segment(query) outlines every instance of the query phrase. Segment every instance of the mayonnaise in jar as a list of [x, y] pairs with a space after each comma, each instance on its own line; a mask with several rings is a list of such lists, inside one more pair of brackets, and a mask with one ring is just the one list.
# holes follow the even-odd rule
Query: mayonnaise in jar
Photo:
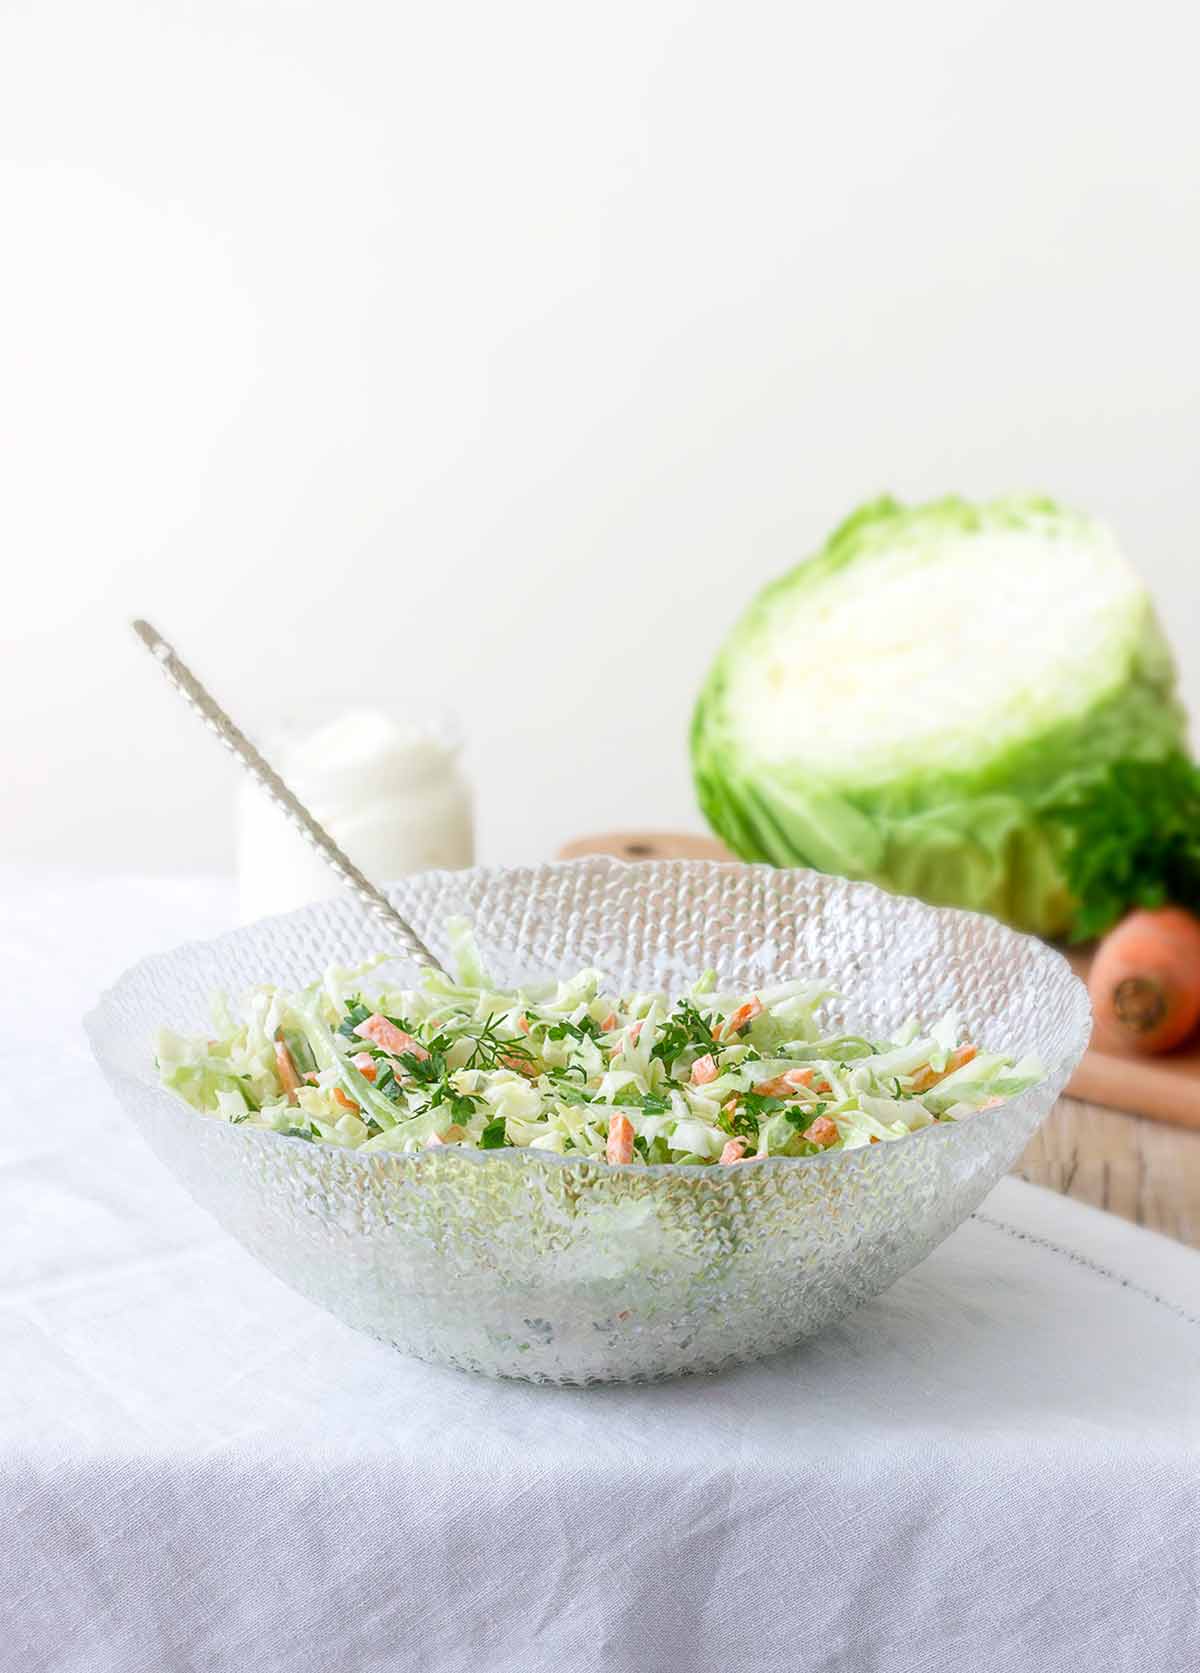
[[[310, 733], [282, 738], [265, 748], [266, 757], [371, 882], [379, 884], [422, 869], [465, 867], [473, 861], [473, 830], [470, 791], [458, 765], [458, 743], [448, 727], [393, 720], [376, 711], [349, 712]], [[239, 788], [237, 857], [240, 917], [245, 922], [336, 894], [340, 887], [329, 866], [257, 787], [249, 782]]]

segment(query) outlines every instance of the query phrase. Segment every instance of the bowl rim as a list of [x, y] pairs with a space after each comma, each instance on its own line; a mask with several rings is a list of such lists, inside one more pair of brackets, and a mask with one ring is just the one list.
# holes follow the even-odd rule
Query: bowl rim
[[429, 869], [383, 885], [386, 894], [406, 887], [413, 879], [488, 879], [599, 867], [603, 871], [709, 874], [717, 870], [773, 874], [797, 871], [849, 891], [848, 905], [865, 896], [899, 904], [922, 919], [953, 917], [988, 925], [1067, 979], [1068, 988], [1082, 1004], [1076, 1041], [1031, 1087], [991, 1109], [976, 1111], [968, 1121], [929, 1124], [885, 1143], [825, 1151], [813, 1156], [747, 1157], [734, 1167], [700, 1163], [611, 1163], [595, 1158], [517, 1146], [486, 1150], [458, 1145], [411, 1152], [383, 1150], [363, 1154], [362, 1149], [325, 1144], [268, 1129], [231, 1124], [192, 1108], [155, 1079], [138, 1079], [110, 1059], [98, 1037], [111, 1004], [129, 980], [188, 949], [212, 949], [271, 923], [294, 920], [333, 903], [354, 909], [349, 897], [336, 896], [230, 928], [215, 936], [191, 939], [134, 961], [104, 988], [82, 1019], [92, 1055], [108, 1081], [134, 1084], [154, 1094], [160, 1110], [208, 1122], [209, 1129], [224, 1129], [226, 1141], [284, 1141], [365, 1169], [426, 1168], [489, 1165], [503, 1159], [506, 1165], [566, 1167], [596, 1178], [704, 1179], [715, 1185], [735, 1181], [746, 1167], [861, 1165], [863, 1159], [939, 1134], [938, 1142], [949, 1142], [984, 1118], [1021, 1108], [1051, 1082], [1057, 1081], [1056, 1098], [1087, 1049], [1092, 1015], [1087, 989], [1062, 952], [1050, 944], [986, 914], [963, 908], [940, 906], [863, 881], [801, 867], [777, 867], [765, 863], [695, 858], [624, 859], [608, 855], [585, 855], [567, 859], [518, 864]]

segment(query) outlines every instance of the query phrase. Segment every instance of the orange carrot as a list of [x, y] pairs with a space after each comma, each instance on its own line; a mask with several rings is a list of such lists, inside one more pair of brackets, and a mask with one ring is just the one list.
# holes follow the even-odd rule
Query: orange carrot
[[409, 1054], [422, 1061], [428, 1058], [430, 1054], [419, 1042], [406, 1032], [398, 1028], [382, 1015], [376, 1012], [355, 1028], [355, 1034], [370, 1041], [390, 1053]]
[[790, 1080], [781, 1075], [753, 1085], [753, 1093], [758, 1096], [788, 1099], [794, 1097], [796, 1088]]
[[619, 1165], [628, 1163], [633, 1159], [635, 1131], [629, 1119], [620, 1113], [614, 1113], [610, 1118], [606, 1149], [606, 1160], [611, 1164]]
[[1095, 1014], [1097, 1042], [1143, 1053], [1165, 1052], [1185, 1040], [1200, 1024], [1200, 919], [1178, 907], [1131, 912], [1101, 943], [1087, 982]]
[[301, 1085], [301, 1081], [287, 1047], [281, 1039], [274, 1042], [274, 1053], [280, 1082], [287, 1096], [287, 1101], [291, 1106], [297, 1103], [296, 1094]]
[[707, 1084], [717, 1078], [719, 1071], [713, 1054], [707, 1053], [695, 1060], [692, 1066], [690, 1078], [692, 1084], [698, 1086]]
[[443, 1135], [433, 1132], [426, 1141], [425, 1148], [433, 1148], [458, 1143], [466, 1137], [466, 1131], [459, 1124], [452, 1124]]
[[738, 1033], [763, 1011], [761, 1000], [756, 995], [733, 1011], [726, 1022], [722, 1037], [728, 1040], [734, 1039]]
[[975, 1058], [978, 1048], [973, 1044], [967, 1043], [954, 1049], [949, 1055], [944, 1070], [938, 1071], [927, 1065], [915, 1073], [911, 1082], [911, 1090], [915, 1093], [923, 1093]]

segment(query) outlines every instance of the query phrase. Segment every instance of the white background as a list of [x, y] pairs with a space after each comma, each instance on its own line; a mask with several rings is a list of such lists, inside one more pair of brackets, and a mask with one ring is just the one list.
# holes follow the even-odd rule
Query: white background
[[451, 703], [470, 732], [485, 859], [540, 857], [575, 832], [643, 821], [697, 826], [685, 751], [690, 701], [727, 622], [757, 585], [811, 549], [857, 501], [888, 488], [905, 497], [1039, 488], [1110, 518], [1154, 587], [1183, 663], [1185, 696], [1200, 709], [1200, 418], [1195, 341], [1200, 279], [1198, 36], [1192, 7], [1156, 0], [1134, 7], [941, 0], [831, 5], [258, 3], [0, 0], [0, 513], [4, 854], [152, 871], [229, 865], [232, 767], [161, 684], [122, 623], [143, 612], [166, 630], [252, 730], [348, 701]]

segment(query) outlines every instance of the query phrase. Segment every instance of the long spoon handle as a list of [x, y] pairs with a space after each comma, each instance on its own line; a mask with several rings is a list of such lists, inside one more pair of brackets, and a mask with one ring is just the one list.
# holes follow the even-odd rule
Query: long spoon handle
[[138, 618], [130, 625], [158, 663], [167, 679], [315, 849], [322, 855], [334, 872], [419, 966], [441, 971], [442, 967], [415, 931], [343, 851], [151, 624]]

